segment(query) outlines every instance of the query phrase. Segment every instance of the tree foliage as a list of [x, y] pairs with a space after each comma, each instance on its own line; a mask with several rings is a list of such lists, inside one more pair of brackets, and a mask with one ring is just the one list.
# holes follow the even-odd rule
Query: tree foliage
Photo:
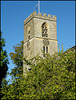
[[67, 50], [68, 51], [63, 53], [62, 51], [54, 54], [55, 55], [49, 56], [51, 55], [47, 54], [46, 58], [41, 57], [37, 55], [37, 56], [32, 59], [28, 60], [26, 58], [24, 59], [27, 65], [28, 65], [32, 68], [31, 69], [30, 71], [26, 71], [27, 74], [26, 77], [24, 77], [20, 79], [14, 83], [13, 83], [9, 85], [5, 85], [5, 89], [4, 87], [1, 92], [4, 94], [3, 98], [1, 99], [22, 99], [29, 100], [40, 99], [44, 100], [57, 99], [63, 100], [61, 99], [75, 99], [75, 51]]
[[5, 39], [1, 38], [2, 34], [0, 31], [0, 39], [1, 37], [0, 42], [0, 52], [1, 50], [0, 55], [0, 66], [1, 64], [0, 69], [0, 86], [1, 88], [2, 80], [2, 79], [6, 77], [7, 72], [8, 68], [8, 64], [7, 66], [8, 62], [7, 54], [6, 50], [3, 49], [3, 48], [5, 45]]
[[17, 67], [14, 67], [11, 71], [10, 75], [12, 75], [12, 77], [16, 79], [16, 78], [20, 78], [22, 76], [23, 72], [23, 58], [22, 60], [23, 56], [23, 41], [21, 41], [20, 44], [15, 45], [17, 46], [13, 46], [14, 50], [14, 52], [9, 54], [11, 58], [11, 59], [15, 65]]
[[[5, 49], [4, 51], [5, 43], [5, 39], [2, 38], [2, 33], [0, 31], [0, 92], [1, 90], [3, 82], [3, 79], [6, 78], [8, 68], [8, 64], [7, 66], [8, 62], [7, 53]], [[4, 96], [0, 93], [0, 97], [2, 97]]]

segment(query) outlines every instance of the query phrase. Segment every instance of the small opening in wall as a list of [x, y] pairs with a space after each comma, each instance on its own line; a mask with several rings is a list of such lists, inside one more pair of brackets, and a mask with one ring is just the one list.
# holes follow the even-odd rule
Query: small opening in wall
[[48, 47], [46, 47], [46, 53], [48, 53]]
[[44, 46], [43, 47], [43, 57], [45, 57], [48, 52], [48, 47]]
[[30, 39], [30, 35], [29, 34], [28, 39]]
[[45, 57], [45, 46], [43, 46], [43, 57]]

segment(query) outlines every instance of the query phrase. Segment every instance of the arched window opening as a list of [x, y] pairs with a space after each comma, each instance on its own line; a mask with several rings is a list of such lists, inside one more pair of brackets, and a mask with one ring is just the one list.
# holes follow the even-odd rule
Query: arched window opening
[[47, 31], [48, 33], [47, 25], [48, 24], [44, 23], [42, 25], [42, 36], [44, 37], [48, 37]]
[[43, 46], [43, 57], [46, 57], [46, 55], [48, 52], [48, 46]]

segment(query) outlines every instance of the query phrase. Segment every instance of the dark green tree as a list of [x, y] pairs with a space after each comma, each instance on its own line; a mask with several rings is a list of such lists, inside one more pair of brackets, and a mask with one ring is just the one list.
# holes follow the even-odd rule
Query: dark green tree
[[8, 64], [9, 62], [8, 61], [6, 49], [5, 51], [3, 48], [5, 45], [5, 39], [1, 38], [2, 34], [0, 31], [0, 89], [2, 86], [1, 87], [2, 83], [2, 79], [6, 77], [8, 69]]
[[[8, 68], [8, 64], [7, 66], [8, 62], [7, 54], [6, 50], [3, 49], [3, 48], [5, 45], [5, 39], [1, 38], [0, 41], [0, 51], [1, 49], [0, 56], [0, 66], [1, 64], [0, 69], [0, 85], [1, 87], [2, 79], [6, 77], [6, 75]], [[2, 34], [0, 31], [0, 38]]]

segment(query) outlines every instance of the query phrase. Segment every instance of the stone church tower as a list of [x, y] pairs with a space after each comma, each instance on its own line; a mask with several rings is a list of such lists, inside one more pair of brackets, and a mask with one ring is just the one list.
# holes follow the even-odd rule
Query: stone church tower
[[[38, 54], [41, 56], [45, 57], [46, 53], [49, 53], [51, 55], [58, 51], [57, 48], [57, 30], [56, 21], [57, 23], [56, 19], [56, 15], [55, 17], [54, 14], [52, 18], [50, 14], [48, 14], [48, 17], [44, 12], [43, 16], [42, 13], [36, 14], [38, 13], [34, 11], [29, 17], [24, 20], [24, 42], [23, 53], [23, 57], [25, 57], [26, 55], [27, 59], [30, 59]], [[23, 66], [23, 70], [25, 70], [26, 66], [28, 70], [28, 68], [24, 63]], [[41, 50], [42, 50], [45, 52], [44, 56]]]

